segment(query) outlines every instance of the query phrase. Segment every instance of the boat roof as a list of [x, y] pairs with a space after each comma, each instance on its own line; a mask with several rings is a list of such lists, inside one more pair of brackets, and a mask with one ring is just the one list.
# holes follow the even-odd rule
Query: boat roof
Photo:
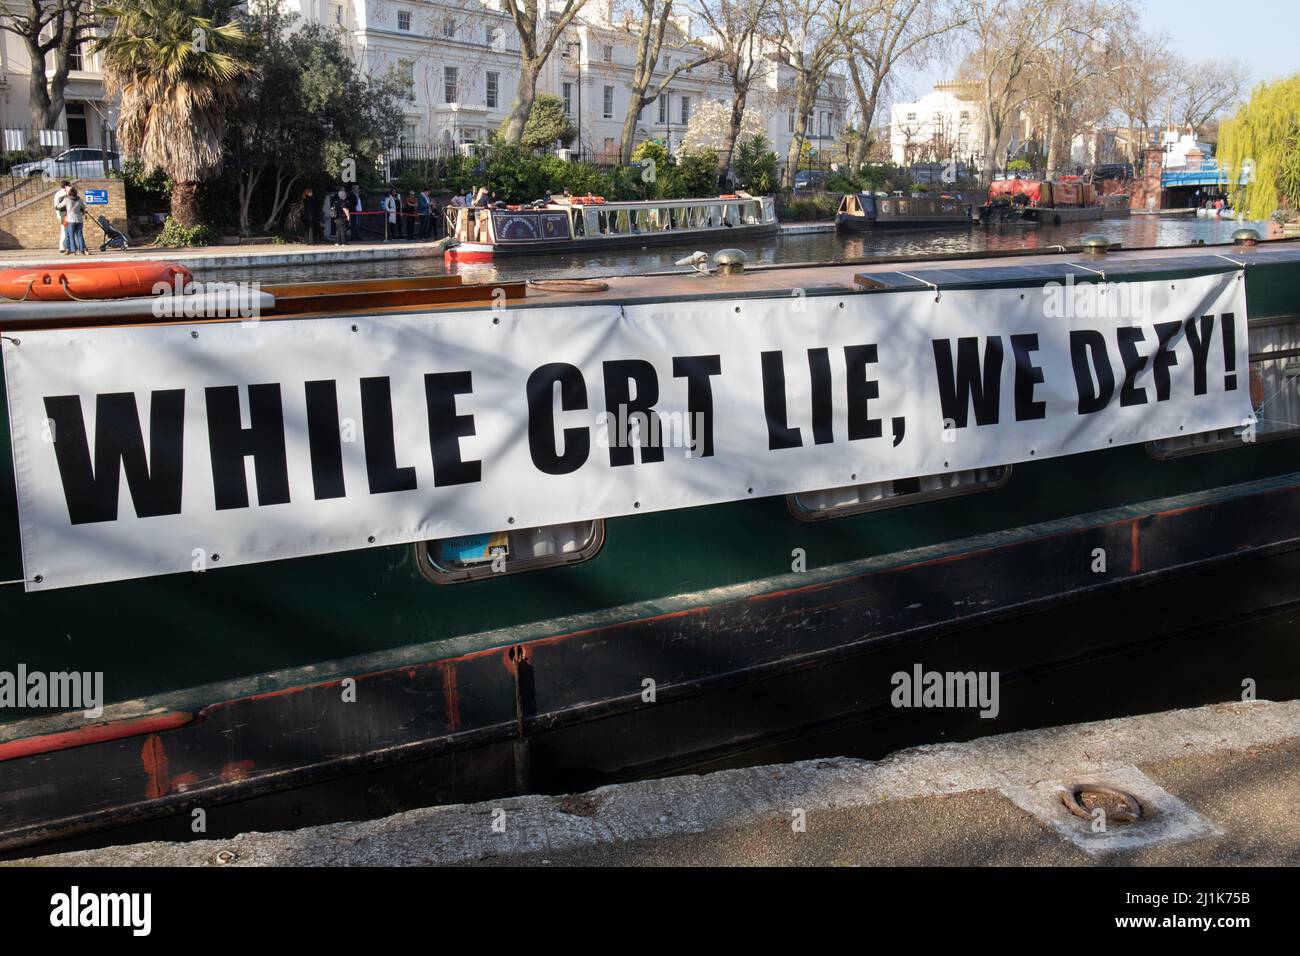
[[[723, 196], [681, 199], [627, 200], [591, 203], [575, 202], [553, 197], [553, 202], [543, 208], [550, 209], [590, 209], [675, 208], [726, 203], [761, 201], [765, 197], [739, 194]], [[572, 197], [579, 200], [584, 197]]]
[[[700, 299], [787, 296], [797, 290], [806, 295], [880, 293], [931, 288], [969, 288], [1016, 284], [1034, 286], [1072, 276], [1078, 281], [1095, 281], [1100, 269], [1108, 277], [1188, 270], [1216, 272], [1254, 264], [1300, 262], [1300, 240], [1272, 240], [1251, 248], [1225, 244], [1117, 250], [1099, 258], [1062, 246], [1047, 249], [957, 254], [938, 259], [929, 256], [877, 257], [839, 263], [754, 264], [739, 276], [705, 275], [684, 270], [636, 275], [620, 275], [564, 282], [572, 288], [542, 288], [521, 281], [505, 285], [506, 307], [519, 308], [685, 301]], [[458, 284], [458, 277], [443, 276], [333, 283], [298, 283], [263, 287], [277, 299], [277, 307], [260, 321], [419, 312], [478, 311], [502, 307], [490, 294], [504, 285], [498, 281], [469, 287], [455, 294], [444, 287]], [[0, 316], [0, 331], [36, 327], [83, 327], [91, 325], [168, 324], [239, 321], [234, 319], [145, 319], [92, 321], [71, 316], [60, 321], [23, 322], [9, 311]], [[364, 308], [349, 300], [347, 289], [360, 283], [401, 285], [407, 289], [402, 303]], [[278, 306], [282, 301], [304, 303], [283, 312]], [[435, 284], [441, 291], [436, 296], [429, 291]]]

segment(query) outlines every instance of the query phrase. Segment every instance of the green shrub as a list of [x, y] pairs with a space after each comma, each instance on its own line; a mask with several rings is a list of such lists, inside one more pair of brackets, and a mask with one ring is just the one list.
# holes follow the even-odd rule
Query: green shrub
[[565, 146], [569, 145], [577, 135], [577, 131], [566, 115], [562, 99], [557, 95], [546, 93], [538, 93], [534, 100], [522, 134], [522, 144], [527, 148], [535, 149], [552, 148], [558, 142]]
[[769, 141], [761, 134], [756, 134], [738, 141], [733, 158], [733, 165], [739, 186], [754, 194], [765, 195], [774, 191], [778, 181], [778, 158], [776, 153], [771, 150]]
[[653, 160], [657, 167], [667, 167], [671, 161], [670, 155], [665, 145], [657, 140], [644, 140], [634, 148], [631, 159], [633, 163], [643, 164], [647, 160]]
[[610, 192], [606, 196], [619, 201], [642, 200], [654, 198], [656, 184], [643, 179], [644, 168], [638, 165], [616, 166], [608, 172], [610, 183]]
[[634, 162], [655, 161], [655, 176], [647, 182], [642, 176], [646, 168], [637, 164], [606, 169], [583, 161], [566, 161], [551, 153], [498, 144], [482, 157], [457, 157], [438, 164], [424, 162], [407, 168], [390, 184], [403, 193], [432, 185], [438, 191], [454, 192], [462, 188], [473, 191], [482, 186], [497, 193], [498, 199], [510, 203], [527, 203], [539, 198], [549, 191], [556, 195], [566, 189], [575, 196], [594, 194], [612, 201], [715, 196], [718, 158], [713, 150], [692, 151], [675, 163], [661, 144], [649, 141], [642, 143], [634, 154]]
[[128, 160], [123, 164], [122, 171], [127, 207], [136, 213], [148, 213], [165, 211], [170, 208], [170, 198], [171, 184], [166, 174], [159, 170], [147, 176], [143, 175], [141, 165], [138, 161]]
[[799, 222], [826, 221], [834, 218], [839, 205], [839, 195], [829, 193], [816, 193], [810, 196], [801, 196], [797, 198], [785, 199], [779, 204], [778, 216], [781, 220]]
[[216, 237], [214, 230], [206, 224], [201, 224], [191, 228], [184, 227], [169, 216], [165, 222], [161, 231], [155, 241], [158, 246], [179, 247], [208, 246]]
[[584, 195], [591, 194], [613, 199], [614, 186], [610, 174], [586, 162], [567, 162], [555, 156], [548, 156], [542, 162], [542, 172], [547, 181], [553, 184], [550, 188], [554, 192], [567, 188], [574, 195]]
[[681, 179], [681, 184], [687, 197], [703, 197], [717, 194], [718, 168], [718, 158], [715, 150], [705, 148], [683, 152], [677, 159], [676, 168]]
[[826, 179], [824, 187], [828, 192], [840, 193], [886, 191], [910, 188], [911, 178], [903, 169], [891, 163], [871, 165], [864, 165], [854, 174], [843, 168], [830, 172]]

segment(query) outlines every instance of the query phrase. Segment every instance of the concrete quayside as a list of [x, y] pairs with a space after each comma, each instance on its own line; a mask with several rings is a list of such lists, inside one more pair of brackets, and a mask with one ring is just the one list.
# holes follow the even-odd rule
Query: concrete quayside
[[[617, 784], [584, 793], [558, 796], [536, 795], [413, 810], [376, 820], [269, 833], [246, 833], [229, 839], [142, 843], [10, 861], [0, 866], [161, 866], [654, 865], [684, 866], [1149, 865], [1300, 865], [1300, 701], [1256, 701], [1208, 706], [911, 748], [879, 760], [825, 759]], [[1106, 804], [1113, 793], [1131, 796], [1141, 807], [1136, 820]], [[1084, 805], [1095, 801], [1107, 814], [1071, 812], [1066, 799], [1072, 788]]]

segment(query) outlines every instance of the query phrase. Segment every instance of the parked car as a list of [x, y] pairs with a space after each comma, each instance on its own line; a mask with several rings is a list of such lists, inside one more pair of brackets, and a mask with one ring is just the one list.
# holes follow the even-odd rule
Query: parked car
[[117, 153], [96, 148], [74, 148], [38, 161], [18, 164], [10, 169], [10, 174], [16, 177], [41, 175], [48, 179], [61, 178], [93, 178], [103, 175], [106, 155], [110, 169], [118, 168], [119, 158]]
[[813, 189], [819, 189], [824, 185], [827, 173], [823, 170], [810, 169], [797, 171], [794, 181], [794, 190]]

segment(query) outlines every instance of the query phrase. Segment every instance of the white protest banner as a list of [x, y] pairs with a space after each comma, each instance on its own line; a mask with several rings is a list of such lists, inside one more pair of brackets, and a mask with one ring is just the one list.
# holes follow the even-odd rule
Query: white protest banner
[[191, 570], [201, 554], [206, 568], [669, 509], [1007, 464], [1240, 425], [1251, 415], [1244, 282], [1228, 273], [1153, 282], [1017, 289], [815, 296], [272, 321], [23, 332], [3, 348], [28, 589], [52, 588]]

